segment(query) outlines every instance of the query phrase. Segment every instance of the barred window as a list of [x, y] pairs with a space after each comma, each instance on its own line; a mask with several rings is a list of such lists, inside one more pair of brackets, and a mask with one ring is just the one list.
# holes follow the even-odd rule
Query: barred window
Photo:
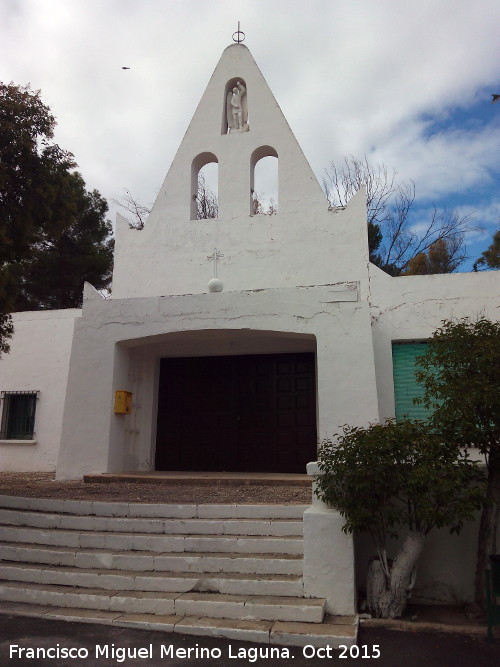
[[35, 422], [36, 402], [39, 392], [30, 390], [28, 391], [2, 391], [0, 396], [2, 400], [2, 419], [1, 424], [0, 439], [11, 440], [29, 440], [33, 439]]

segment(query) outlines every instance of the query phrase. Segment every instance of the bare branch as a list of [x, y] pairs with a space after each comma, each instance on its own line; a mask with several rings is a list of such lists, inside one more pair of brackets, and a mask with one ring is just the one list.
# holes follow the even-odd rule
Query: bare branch
[[275, 215], [278, 211], [278, 207], [275, 201], [271, 196], [267, 204], [268, 205], [264, 204], [264, 194], [260, 194], [252, 191], [253, 211], [253, 215]]
[[218, 200], [217, 196], [210, 188], [207, 183], [203, 173], [199, 173], [198, 178], [198, 190], [196, 199], [197, 209], [197, 220], [206, 219], [218, 218]]
[[122, 208], [130, 214], [124, 216], [131, 228], [138, 229], [143, 229], [148, 215], [152, 207], [139, 203], [126, 188], [125, 190], [125, 195], [120, 199], [112, 199], [112, 202]]
[[446, 241], [446, 252], [450, 254], [448, 262], [439, 264], [445, 271], [454, 271], [466, 258], [464, 239], [465, 233], [474, 230], [471, 214], [462, 216], [455, 212], [449, 213], [446, 208], [440, 209], [435, 207], [428, 221], [423, 225], [415, 226], [413, 210], [416, 193], [414, 181], [398, 182], [396, 172], [388, 170], [384, 164], [372, 164], [365, 155], [363, 159], [347, 156], [339, 169], [333, 162], [326, 171], [323, 181], [323, 186], [331, 207], [346, 206], [349, 200], [362, 186], [366, 186], [367, 204], [367, 217], [369, 228], [370, 260], [391, 275], [399, 275], [407, 270], [412, 260], [423, 253], [428, 253], [440, 239]]

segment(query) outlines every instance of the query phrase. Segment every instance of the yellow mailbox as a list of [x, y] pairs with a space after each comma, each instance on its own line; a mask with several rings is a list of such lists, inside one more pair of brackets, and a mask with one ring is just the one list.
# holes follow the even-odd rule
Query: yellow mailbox
[[115, 392], [114, 413], [117, 414], [131, 414], [132, 392], [120, 390]]

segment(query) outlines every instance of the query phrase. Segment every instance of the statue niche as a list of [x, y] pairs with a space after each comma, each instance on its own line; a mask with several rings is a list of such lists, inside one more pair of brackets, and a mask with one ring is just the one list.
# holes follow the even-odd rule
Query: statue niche
[[233, 79], [226, 84], [225, 107], [225, 116], [227, 133], [240, 133], [249, 131], [248, 118], [247, 89], [246, 91], [245, 82], [241, 79]]

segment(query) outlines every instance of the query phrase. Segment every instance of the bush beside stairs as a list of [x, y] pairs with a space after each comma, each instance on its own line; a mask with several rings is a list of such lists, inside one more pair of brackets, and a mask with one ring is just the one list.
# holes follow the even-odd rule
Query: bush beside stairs
[[38, 616], [53, 619], [105, 624], [202, 636], [206, 635], [267, 644], [298, 646], [350, 646], [356, 642], [357, 621], [355, 617], [334, 617], [325, 614], [325, 599], [304, 597], [302, 515], [306, 507], [297, 505], [181, 505], [80, 501], [0, 496], [0, 595], [3, 613]]

